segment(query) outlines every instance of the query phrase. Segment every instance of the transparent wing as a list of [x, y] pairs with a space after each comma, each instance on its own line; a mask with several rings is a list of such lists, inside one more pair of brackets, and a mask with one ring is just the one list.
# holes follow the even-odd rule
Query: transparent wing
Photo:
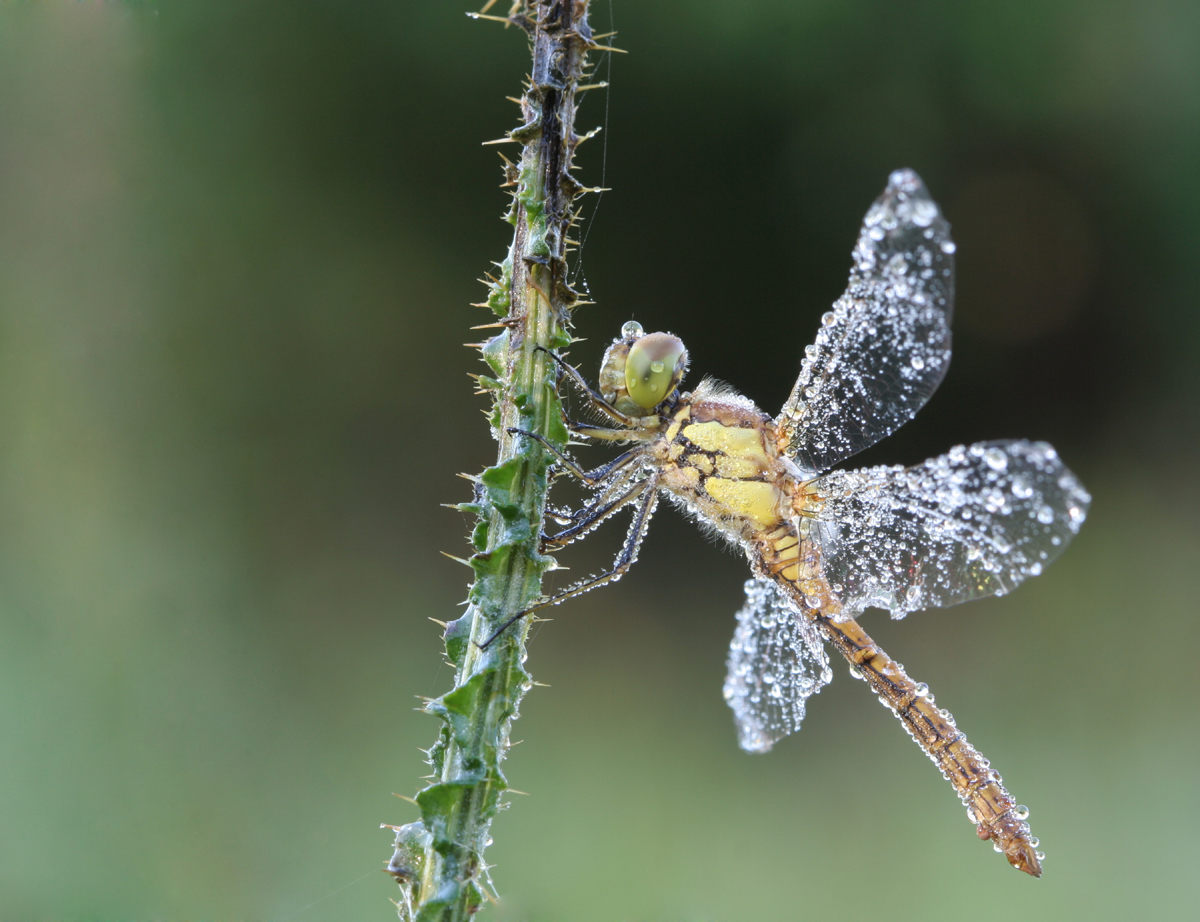
[[824, 506], [809, 526], [809, 540], [814, 541], [823, 560], [823, 574], [849, 616], [871, 606], [888, 609], [896, 619], [921, 608], [948, 606], [983, 596], [1005, 594], [1030, 576], [1036, 576], [1064, 550], [1084, 520], [1091, 497], [1046, 442], [998, 441], [957, 448], [913, 468], [881, 467], [828, 474], [816, 483]]
[[912, 418], [940, 384], [950, 361], [954, 271], [950, 229], [919, 177], [911, 170], [899, 170], [890, 175], [888, 186], [866, 215], [853, 256], [854, 262], [846, 292], [824, 316], [815, 343], [806, 348], [799, 379], [776, 421], [786, 441], [788, 455], [808, 472], [818, 473], [872, 445]]
[[776, 741], [798, 730], [805, 714], [805, 700], [830, 682], [832, 676], [827, 656], [819, 635], [811, 623], [799, 616], [791, 602], [769, 581], [754, 578], [745, 584], [746, 603], [737, 616], [738, 623], [730, 649], [724, 695], [735, 715], [741, 748], [753, 752], [767, 752]]

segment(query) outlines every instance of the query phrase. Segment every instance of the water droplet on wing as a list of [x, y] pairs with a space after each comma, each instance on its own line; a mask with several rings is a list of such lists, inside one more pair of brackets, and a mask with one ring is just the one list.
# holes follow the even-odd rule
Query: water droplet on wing
[[997, 471], [1003, 471], [1007, 466], [1007, 457], [1003, 450], [997, 447], [993, 446], [988, 448], [984, 451], [984, 460], [991, 469]]

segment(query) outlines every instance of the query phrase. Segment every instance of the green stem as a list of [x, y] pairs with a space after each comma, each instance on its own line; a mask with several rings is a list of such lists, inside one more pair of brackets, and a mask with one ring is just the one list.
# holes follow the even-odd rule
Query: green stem
[[478, 477], [475, 502], [461, 506], [479, 516], [473, 536], [475, 580], [464, 616], [446, 627], [446, 654], [456, 669], [454, 688], [424, 708], [444, 721], [440, 736], [429, 752], [431, 783], [416, 796], [423, 819], [398, 829], [390, 870], [401, 886], [401, 917], [419, 922], [465, 922], [483, 903], [489, 828], [508, 786], [500, 767], [520, 702], [533, 681], [523, 667], [528, 621], [519, 621], [484, 651], [478, 645], [508, 618], [540, 598], [542, 576], [553, 562], [538, 551], [548, 485], [548, 454], [534, 440], [508, 433], [510, 428], [536, 431], [560, 446], [568, 441], [556, 388], [557, 371], [543, 349], [558, 349], [569, 343], [570, 308], [579, 300], [567, 282], [566, 246], [574, 199], [584, 190], [569, 173], [578, 139], [574, 132], [575, 98], [589, 48], [594, 47], [587, 21], [587, 0], [525, 0], [515, 5], [508, 21], [525, 29], [531, 38], [533, 62], [531, 85], [521, 101], [523, 124], [509, 135], [524, 146], [520, 162], [506, 170], [515, 195], [508, 218], [515, 228], [512, 246], [485, 304], [503, 318], [504, 330], [480, 349], [498, 379], [479, 379], [496, 397], [491, 423], [500, 445], [497, 462]]

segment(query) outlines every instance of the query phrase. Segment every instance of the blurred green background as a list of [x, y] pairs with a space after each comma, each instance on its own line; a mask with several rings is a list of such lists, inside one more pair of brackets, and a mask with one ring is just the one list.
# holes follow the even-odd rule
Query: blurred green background
[[[894, 167], [917, 168], [956, 227], [960, 274], [955, 361], [939, 393], [915, 421], [861, 460], [911, 463], [973, 439], [1023, 437], [1051, 440], [1095, 495], [1092, 517], [1064, 559], [1010, 597], [867, 626], [947, 706], [1025, 804], [1048, 857], [1043, 881], [1017, 874], [976, 837], [954, 795], [893, 719], [846, 670], [811, 704], [804, 730], [763, 758], [741, 754], [719, 689], [746, 566], [670, 511], [660, 513], [634, 575], [562, 610], [535, 632], [529, 664], [541, 687], [527, 698], [507, 772], [522, 797], [493, 826], [497, 921], [860, 919], [879, 911], [896, 920], [1194, 919], [1200, 890], [1196, 581], [1200, 549], [1200, 327], [1195, 270], [1200, 240], [1200, 5], [1193, 2], [866, 0], [599, 0], [592, 21], [631, 53], [597, 63], [612, 89], [586, 97], [579, 128], [608, 127], [580, 151], [580, 179], [613, 189], [591, 205], [578, 279], [597, 303], [579, 311], [576, 360], [592, 376], [603, 345], [629, 317], [685, 337], [697, 371], [730, 380], [771, 411], [782, 403], [821, 314], [842, 290], [858, 222]], [[495, 454], [469, 382], [480, 276], [509, 244], [496, 150], [479, 146], [512, 126], [528, 49], [517, 31], [470, 20], [449, 0], [356, 0], [342, 3], [50, 2], [0, 5], [0, 918], [7, 920], [330, 920], [391, 918], [390, 836], [377, 825], [417, 818], [392, 792], [414, 794], [437, 723], [414, 713], [415, 697], [447, 689], [437, 627], [465, 596], [466, 572], [436, 552], [464, 553], [466, 521], [438, 505], [469, 496], [455, 472], [480, 470]], [[603, 565], [624, 529], [619, 525], [563, 558], [575, 574]]]

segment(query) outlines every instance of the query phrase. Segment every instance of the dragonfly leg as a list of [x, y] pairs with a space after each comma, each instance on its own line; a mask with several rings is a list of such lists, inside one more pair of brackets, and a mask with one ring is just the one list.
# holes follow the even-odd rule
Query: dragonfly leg
[[565, 470], [589, 486], [595, 486], [609, 479], [612, 475], [638, 458], [639, 448], [630, 449], [609, 462], [590, 471], [586, 471], [573, 459], [540, 434], [511, 426], [507, 431], [512, 434], [520, 434], [538, 441], [546, 450], [550, 452]]
[[618, 411], [593, 390], [581, 373], [559, 356], [544, 347], [538, 346], [537, 349], [546, 353], [566, 375], [593, 408], [610, 419], [622, 426], [632, 428], [636, 425], [633, 419]]
[[613, 497], [620, 489], [628, 485], [628, 479], [618, 479], [591, 503], [572, 513], [567, 527], [552, 536], [543, 536], [541, 551], [545, 551], [557, 547], [562, 547], [589, 533], [629, 503], [639, 497], [644, 489], [644, 481], [638, 482], [621, 494]]
[[[644, 428], [622, 429], [615, 429], [603, 427], [596, 427], [573, 422], [569, 422], [568, 427], [571, 433], [593, 439], [609, 441], [650, 441], [658, 435], [659, 430], [657, 426]], [[657, 420], [657, 416], [650, 419]]]
[[641, 497], [624, 544], [609, 571], [583, 580], [552, 596], [543, 599], [534, 605], [515, 614], [506, 621], [485, 641], [479, 645], [480, 649], [486, 649], [509, 627], [521, 618], [545, 607], [553, 606], [598, 587], [619, 580], [636, 561], [638, 552], [647, 530], [649, 522], [657, 503], [658, 481], [656, 476], [637, 483], [637, 492], [633, 495]]

